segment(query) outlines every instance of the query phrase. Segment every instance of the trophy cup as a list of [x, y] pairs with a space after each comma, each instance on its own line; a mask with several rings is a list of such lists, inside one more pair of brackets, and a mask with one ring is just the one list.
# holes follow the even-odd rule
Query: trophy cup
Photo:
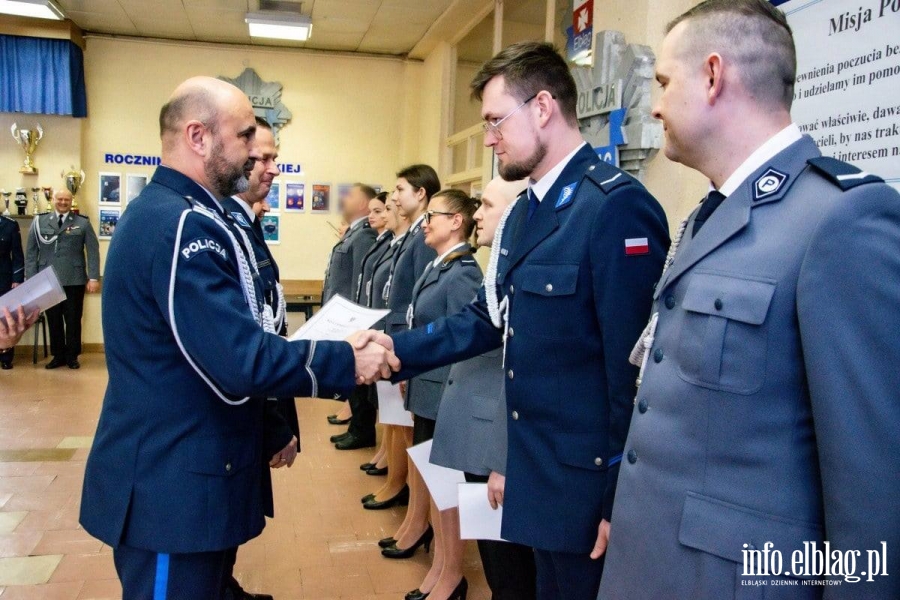
[[9, 205], [11, 193], [4, 189], [0, 190], [0, 196], [1, 194], [5, 205], [5, 209], [2, 215], [5, 216], [10, 216]]
[[11, 127], [12, 136], [23, 149], [25, 153], [25, 161], [19, 172], [25, 174], [37, 174], [38, 171], [34, 164], [32, 157], [43, 135], [42, 127], [37, 123], [36, 130], [28, 129], [19, 129], [14, 122]]
[[48, 186], [41, 188], [47, 204], [45, 212], [50, 212], [52, 204], [53, 188]]
[[27, 196], [25, 188], [17, 188], [14, 202], [17, 207], [17, 216], [26, 216], [27, 200]]
[[85, 174], [83, 170], [76, 171], [73, 165], [71, 170], [63, 174], [66, 187], [73, 195], [72, 206], [71, 210], [76, 214], [79, 214], [79, 209], [76, 196], [78, 191], [85, 181]]
[[32, 216], [36, 216], [41, 213], [40, 207], [39, 194], [42, 188], [38, 187], [31, 187], [32, 195], [32, 200], [33, 204], [32, 211]]

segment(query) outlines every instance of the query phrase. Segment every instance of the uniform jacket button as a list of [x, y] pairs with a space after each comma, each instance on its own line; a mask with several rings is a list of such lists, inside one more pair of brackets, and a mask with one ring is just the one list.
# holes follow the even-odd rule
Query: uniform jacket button
[[594, 461], [594, 464], [599, 467], [603, 465], [603, 460], [601, 457], [597, 457]]
[[665, 306], [670, 310], [674, 308], [676, 304], [676, 301], [674, 296], [670, 295], [668, 295], [665, 300]]
[[519, 415], [517, 411], [513, 410], [511, 414], [513, 420], [517, 420], [519, 419]]
[[231, 463], [226, 463], [225, 468], [226, 472], [230, 472], [232, 468], [232, 467]]
[[509, 290], [510, 294], [514, 294], [514, 290], [515, 291], [514, 285], [510, 285]]
[[512, 380], [514, 377], [514, 373], [512, 369], [509, 369], [507, 375], [510, 380]]
[[452, 385], [453, 384], [453, 380], [451, 379], [448, 380], [448, 385]]
[[653, 358], [655, 363], [659, 363], [663, 360], [664, 354], [663, 350], [661, 348], [657, 348], [654, 352]]
[[717, 298], [714, 303], [714, 306], [716, 310], [722, 310], [723, 306], [723, 301], [719, 298]]
[[633, 449], [628, 451], [627, 455], [627, 459], [630, 464], [633, 464], [637, 462], [637, 453]]
[[641, 414], [643, 414], [647, 412], [648, 408], [648, 403], [646, 399], [642, 399], [638, 404], [638, 409]]
[[513, 337], [514, 335], [514, 329], [511, 327], [510, 326], [508, 333], [509, 337]]
[[553, 290], [553, 285], [548, 283], [545, 287], [545, 290], [549, 293], [551, 293]]

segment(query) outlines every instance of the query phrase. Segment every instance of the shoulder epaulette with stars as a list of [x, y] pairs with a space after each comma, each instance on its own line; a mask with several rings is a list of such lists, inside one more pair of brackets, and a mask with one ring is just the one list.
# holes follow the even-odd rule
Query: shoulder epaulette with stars
[[868, 173], [851, 164], [829, 157], [822, 157], [812, 158], [807, 161], [816, 171], [844, 191], [848, 190], [863, 184], [884, 182], [882, 178]]

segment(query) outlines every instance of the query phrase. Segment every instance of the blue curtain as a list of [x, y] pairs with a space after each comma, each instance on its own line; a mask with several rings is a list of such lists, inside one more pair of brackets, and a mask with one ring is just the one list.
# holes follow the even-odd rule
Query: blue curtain
[[48, 39], [18, 36], [0, 35], [0, 112], [15, 112], [68, 115], [76, 117], [87, 117], [83, 56], [82, 49], [69, 40]]

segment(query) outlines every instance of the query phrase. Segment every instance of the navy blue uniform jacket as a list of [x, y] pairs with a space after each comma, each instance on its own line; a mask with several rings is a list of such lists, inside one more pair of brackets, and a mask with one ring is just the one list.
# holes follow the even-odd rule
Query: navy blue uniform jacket
[[[89, 533], [114, 548], [121, 544], [162, 553], [186, 553], [221, 550], [239, 545], [261, 533], [270, 486], [264, 484], [262, 426], [264, 408], [261, 396], [331, 396], [335, 393], [349, 394], [355, 386], [353, 349], [346, 342], [293, 342], [265, 332], [251, 315], [240, 283], [235, 250], [226, 230], [233, 226], [202, 187], [170, 168], [159, 167], [150, 183], [121, 218], [106, 261], [103, 291], [103, 323], [109, 380], [94, 443], [86, 465], [80, 522]], [[218, 221], [208, 216], [212, 210], [223, 217]]]
[[[639, 182], [612, 166], [602, 163], [587, 145], [574, 156], [526, 224], [527, 199], [519, 200], [504, 229], [496, 282], [484, 282], [510, 298], [510, 326], [505, 367], [508, 427], [507, 481], [502, 534], [504, 539], [548, 551], [587, 553], [593, 548], [601, 518], [610, 518], [618, 468], [631, 416], [637, 372], [628, 362], [629, 353], [649, 317], [654, 283], [658, 280], [670, 241], [664, 210]], [[502, 345], [502, 332], [491, 325], [483, 288], [476, 300], [454, 316], [394, 336], [395, 350], [404, 367], [395, 379], [402, 380], [424, 371], [482, 354]], [[649, 251], [642, 255], [625, 255], [625, 239], [647, 238]]]

